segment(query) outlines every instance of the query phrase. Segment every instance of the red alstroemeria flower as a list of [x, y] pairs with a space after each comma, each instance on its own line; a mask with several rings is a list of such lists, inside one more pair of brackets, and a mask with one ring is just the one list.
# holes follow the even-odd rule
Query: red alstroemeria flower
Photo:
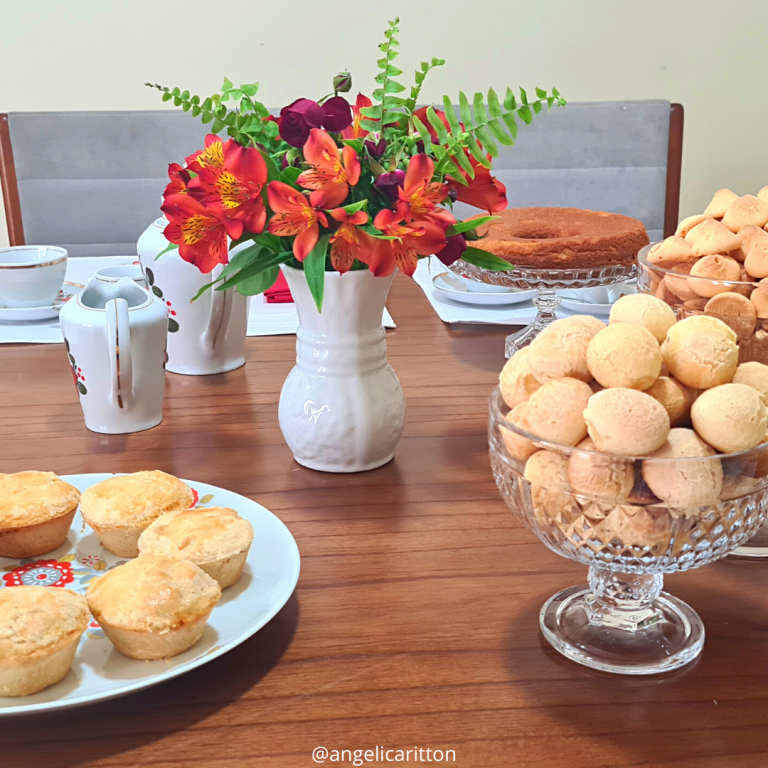
[[268, 232], [285, 237], [295, 236], [293, 247], [294, 256], [301, 262], [311, 252], [319, 238], [319, 222], [328, 227], [327, 218], [323, 212], [315, 209], [305, 195], [287, 184], [277, 181], [272, 181], [266, 186], [270, 208], [275, 212], [268, 226]]
[[334, 208], [340, 205], [348, 195], [349, 187], [358, 184], [361, 168], [355, 149], [346, 145], [340, 154], [337, 145], [327, 132], [320, 129], [312, 129], [309, 137], [303, 148], [304, 157], [311, 169], [302, 173], [297, 180], [303, 188], [314, 190], [310, 196], [312, 206], [318, 208]]
[[184, 168], [178, 163], [171, 163], [168, 167], [168, 174], [170, 182], [166, 187], [162, 196], [167, 197], [173, 194], [183, 194], [187, 193], [187, 187], [191, 177], [189, 171]]
[[243, 147], [239, 143], [228, 141], [224, 146], [222, 167], [207, 166], [201, 169], [198, 174], [200, 185], [205, 193], [203, 203], [208, 207], [219, 210], [224, 216], [242, 221], [245, 228], [252, 233], [261, 233], [266, 223], [266, 211], [261, 194], [263, 187], [267, 180], [267, 167], [261, 152], [256, 147]]
[[368, 135], [368, 131], [359, 126], [364, 117], [361, 113], [362, 108], [372, 107], [372, 100], [359, 92], [356, 99], [355, 104], [352, 108], [353, 120], [352, 125], [344, 129], [341, 134], [344, 139], [353, 139], [362, 138]]
[[225, 144], [220, 137], [215, 134], [208, 134], [205, 139], [204, 149], [196, 151], [191, 155], [185, 158], [186, 165], [188, 169], [197, 173], [203, 168], [208, 167], [223, 167], [224, 161], [224, 151], [227, 145], [234, 143], [230, 138]]
[[351, 215], [343, 208], [337, 208], [330, 212], [331, 217], [340, 223], [339, 227], [330, 239], [331, 248], [330, 253], [331, 262], [334, 268], [342, 274], [350, 270], [356, 258], [365, 263], [369, 263], [371, 254], [378, 245], [377, 239], [358, 227], [368, 222], [370, 216], [365, 212], [360, 210]]
[[491, 174], [490, 170], [477, 162], [474, 158], [470, 156], [469, 160], [475, 172], [475, 178], [471, 179], [462, 169], [462, 174], [468, 185], [461, 184], [451, 177], [447, 177], [450, 185], [455, 191], [457, 200], [485, 210], [489, 213], [496, 213], [507, 208], [506, 186]]
[[206, 207], [189, 195], [177, 194], [167, 198], [161, 208], [170, 222], [165, 228], [164, 233], [169, 242], [179, 245], [179, 255], [185, 260], [195, 265], [202, 273], [209, 273], [220, 263], [224, 264], [228, 263], [228, 247], [227, 236], [236, 239], [242, 235], [243, 221], [224, 218], [218, 211]]
[[397, 211], [402, 215], [406, 222], [428, 220], [445, 229], [456, 222], [455, 216], [447, 210], [438, 206], [448, 197], [448, 185], [432, 182], [434, 174], [434, 163], [427, 155], [419, 154], [411, 158], [408, 165], [402, 188], [398, 188], [399, 201], [396, 206]]
[[372, 255], [369, 267], [377, 275], [384, 276], [390, 274], [395, 266], [409, 276], [413, 275], [417, 265], [419, 255], [425, 256], [437, 253], [446, 246], [446, 239], [443, 229], [432, 221], [426, 219], [410, 224], [403, 223], [403, 214], [385, 208], [377, 214], [374, 220], [374, 227], [386, 235], [398, 238], [397, 240], [378, 240], [379, 246]]

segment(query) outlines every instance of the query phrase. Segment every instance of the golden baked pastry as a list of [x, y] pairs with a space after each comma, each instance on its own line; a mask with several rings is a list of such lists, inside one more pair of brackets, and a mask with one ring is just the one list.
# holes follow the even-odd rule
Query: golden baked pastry
[[673, 376], [687, 386], [696, 389], [704, 389], [729, 382], [735, 373], [738, 362], [738, 350], [736, 333], [720, 319], [703, 315], [696, 315], [684, 319], [670, 328], [661, 349], [664, 361]]
[[592, 378], [587, 366], [587, 348], [594, 336], [602, 329], [606, 327], [604, 323], [596, 318], [588, 316], [575, 316], [556, 320], [539, 333], [528, 348], [530, 352], [527, 358], [528, 367], [538, 381], [543, 384], [551, 380], [570, 377], [589, 382]]
[[167, 512], [189, 508], [194, 500], [193, 492], [187, 485], [174, 476], [155, 470], [113, 477], [89, 487], [82, 496], [81, 509], [84, 519], [94, 530], [106, 549], [121, 557], [136, 557], [138, 553], [138, 540], [141, 533], [156, 519]]
[[594, 394], [590, 399], [584, 414], [589, 435], [599, 451], [618, 455], [635, 456], [642, 456], [650, 454], [661, 446], [667, 438], [670, 428], [669, 416], [664, 408], [657, 400], [643, 392], [627, 388], [610, 388]]
[[723, 218], [723, 224], [733, 232], [738, 232], [741, 228], [751, 225], [763, 227], [768, 223], [768, 202], [751, 195], [745, 195], [732, 202], [728, 208]]
[[645, 390], [658, 378], [661, 369], [662, 359], [659, 343], [645, 327], [619, 323], [612, 323], [596, 335], [589, 344], [587, 352], [587, 362], [590, 374], [604, 387], [624, 387], [641, 390]]
[[658, 243], [647, 253], [646, 258], [648, 262], [656, 266], [667, 269], [677, 264], [682, 263], [690, 262], [694, 260], [693, 250], [691, 244], [682, 237], [677, 236], [670, 236], [660, 243]]
[[49, 552], [64, 544], [80, 500], [80, 491], [51, 472], [26, 471], [12, 474], [0, 474], [0, 556], [17, 558], [30, 557]]
[[642, 327], [648, 330], [660, 344], [665, 338], [668, 330], [676, 321], [674, 312], [667, 303], [653, 296], [646, 294], [630, 294], [619, 298], [612, 307], [610, 313], [610, 324], [617, 323], [628, 324]]
[[635, 483], [635, 474], [632, 462], [620, 459], [613, 456], [598, 453], [593, 440], [587, 437], [577, 445], [578, 450], [570, 455], [568, 462], [568, 478], [570, 486], [576, 493], [593, 498], [611, 501], [620, 502], [627, 499], [631, 493]]
[[[511, 456], [519, 461], [524, 462], [534, 453], [539, 449], [528, 439], [509, 429], [500, 425], [500, 433], [507, 451]], [[527, 420], [527, 410], [528, 406], [527, 402], [523, 402], [514, 407], [505, 417], [506, 421], [527, 432], [531, 432]]]
[[705, 441], [720, 451], [726, 453], [744, 451], [755, 447], [763, 441], [768, 425], [768, 412], [759, 391], [745, 384], [729, 383], [706, 390], [698, 397], [691, 409], [691, 418], [695, 430]]
[[530, 352], [530, 345], [517, 351], [505, 364], [499, 376], [499, 384], [501, 394], [508, 407], [513, 408], [525, 401], [540, 387], [540, 383], [532, 373], [527, 359]]
[[721, 319], [736, 333], [739, 341], [746, 341], [753, 335], [757, 322], [757, 312], [755, 307], [749, 299], [738, 293], [728, 292], [719, 294], [709, 299], [704, 309], [705, 313]]
[[568, 458], [549, 450], [539, 450], [530, 457], [525, 465], [524, 476], [531, 484], [530, 492], [534, 513], [540, 524], [546, 526], [554, 520], [558, 520], [570, 504], [568, 473]]
[[702, 214], [698, 214], [691, 216], [684, 219], [679, 223], [674, 236], [682, 237], [687, 240], [687, 236], [690, 231], [708, 218], [710, 218]]
[[734, 287], [721, 282], [728, 281], [732, 282], [739, 281], [741, 276], [741, 268], [736, 260], [724, 255], [714, 254], [716, 255], [707, 255], [700, 259], [692, 265], [689, 273], [688, 284], [691, 290], [700, 297], [710, 298], [718, 294], [730, 291]]
[[222, 589], [232, 586], [241, 576], [254, 535], [252, 524], [238, 515], [236, 511], [228, 508], [210, 507], [209, 508], [189, 509], [166, 513], [156, 520], [141, 534], [138, 545], [140, 554], [147, 553], [186, 560], [194, 563], [218, 582]]
[[762, 238], [753, 240], [745, 258], [744, 267], [748, 275], [752, 278], [765, 279], [768, 275], [768, 238]]
[[768, 406], [768, 366], [759, 362], [754, 361], [742, 363], [738, 366], [731, 383], [744, 384], [753, 388], [758, 391], [762, 398], [764, 403]]
[[[689, 460], [700, 457], [712, 457], [716, 452], [700, 438], [693, 430], [685, 428], [672, 428], [664, 444], [649, 456], [649, 460], [643, 461], [642, 472], [643, 478], [651, 490], [657, 497], [671, 506], [684, 509], [685, 515], [692, 514], [695, 510], [685, 509], [715, 503], [718, 499], [722, 490], [723, 474], [722, 465], [720, 459]], [[681, 458], [681, 462], [657, 461], [652, 459]]]
[[170, 658], [187, 650], [199, 641], [209, 615], [221, 596], [221, 589], [217, 582], [192, 562], [150, 554], [145, 554], [103, 574], [88, 586], [87, 599], [90, 610], [118, 651], [131, 658], [144, 659]]
[[32, 694], [60, 681], [69, 671], [81, 636], [87, 627], [89, 616], [86, 600], [83, 596], [69, 590], [36, 586], [25, 586], [0, 589], [0, 696], [23, 696]]
[[695, 393], [690, 389], [672, 377], [660, 376], [645, 392], [661, 403], [667, 412], [672, 428], [690, 424], [690, 410], [695, 398]]
[[588, 435], [583, 413], [589, 399], [593, 394], [592, 389], [583, 381], [573, 378], [564, 378], [548, 382], [533, 394], [528, 402], [526, 417], [531, 432], [544, 439], [564, 445], [575, 445]]
[[717, 191], [704, 211], [704, 216], [710, 217], [716, 219], [722, 219], [728, 209], [733, 202], [738, 199], [738, 195], [730, 189], [722, 189]]
[[571, 208], [532, 208], [507, 209], [495, 214], [499, 218], [478, 229], [488, 237], [473, 242], [474, 246], [490, 252], [521, 267], [566, 269], [587, 268], [617, 264], [632, 264], [639, 251], [650, 242], [642, 222], [624, 215]]
[[757, 194], [758, 199], [768, 203], [768, 185], [762, 188]]
[[685, 239], [692, 243], [693, 256], [697, 258], [703, 256], [729, 252], [741, 247], [742, 243], [741, 238], [732, 232], [722, 222], [712, 219], [706, 219], [689, 232]]

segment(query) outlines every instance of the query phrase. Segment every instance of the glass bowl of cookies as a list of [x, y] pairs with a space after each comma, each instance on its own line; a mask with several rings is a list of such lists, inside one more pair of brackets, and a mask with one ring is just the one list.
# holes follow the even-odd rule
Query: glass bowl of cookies
[[489, 403], [489, 440], [491, 464], [501, 496], [514, 514], [552, 551], [589, 567], [588, 584], [565, 589], [550, 598], [541, 609], [540, 626], [548, 642], [570, 659], [603, 671], [638, 675], [664, 672], [687, 664], [699, 654], [704, 644], [704, 626], [694, 609], [662, 590], [663, 574], [700, 567], [723, 557], [754, 536], [768, 515], [768, 411], [759, 390], [733, 379], [739, 364], [734, 332], [717, 318], [675, 320], [670, 308], [654, 297], [639, 295], [620, 298], [608, 326], [593, 318], [579, 316], [557, 321], [508, 361]]

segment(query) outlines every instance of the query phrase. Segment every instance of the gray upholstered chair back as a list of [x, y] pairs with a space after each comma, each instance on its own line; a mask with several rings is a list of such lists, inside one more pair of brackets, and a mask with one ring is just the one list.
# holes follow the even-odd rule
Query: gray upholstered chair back
[[[565, 108], [554, 108], [536, 117], [531, 125], [521, 124], [515, 147], [499, 147], [500, 155], [494, 162], [494, 174], [505, 184], [510, 207], [550, 206], [573, 207], [619, 213], [635, 217], [643, 222], [652, 241], [661, 239], [664, 227], [670, 111], [670, 101], [646, 101], [571, 103]], [[476, 209], [456, 206], [459, 217]]]
[[167, 182], [167, 167], [170, 162], [183, 162], [184, 157], [202, 147], [208, 126], [180, 111], [143, 111], [139, 112], [108, 112], [10, 113], [8, 119], [26, 242], [32, 244], [55, 244], [67, 248], [71, 256], [135, 255], [137, 238], [158, 215], [162, 192]]
[[[66, 246], [72, 256], [134, 254], [137, 237], [158, 214], [161, 193], [167, 181], [167, 166], [201, 147], [208, 128], [186, 113], [170, 111], [114, 112], [11, 113], [8, 117], [25, 242]], [[666, 100], [598, 103], [573, 103], [538, 116], [530, 127], [521, 124], [516, 147], [502, 149], [493, 171], [506, 184], [510, 206], [569, 206], [623, 213], [643, 220], [651, 240], [660, 239], [664, 225], [670, 105]]]

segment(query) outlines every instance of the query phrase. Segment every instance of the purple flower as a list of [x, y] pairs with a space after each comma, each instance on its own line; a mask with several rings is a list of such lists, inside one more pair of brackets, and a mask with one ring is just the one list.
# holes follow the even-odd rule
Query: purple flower
[[447, 244], [440, 252], [436, 254], [437, 258], [444, 264], [448, 266], [458, 260], [466, 249], [467, 245], [466, 240], [463, 234], [458, 234], [447, 237]]
[[387, 144], [386, 139], [380, 138], [377, 143], [367, 138], [364, 142], [364, 145], [369, 155], [376, 160], [380, 159], [386, 150]]
[[279, 129], [281, 138], [293, 147], [302, 147], [308, 138], [311, 128], [318, 128], [323, 124], [324, 112], [322, 107], [312, 100], [302, 98], [295, 101], [282, 109], [280, 114]]
[[322, 121], [322, 125], [326, 130], [334, 132], [339, 132], [348, 127], [352, 124], [353, 119], [351, 107], [347, 101], [341, 96], [336, 96], [329, 99], [323, 103], [322, 108], [324, 115]]
[[398, 188], [403, 186], [406, 172], [400, 169], [394, 171], [388, 172], [379, 175], [374, 184], [374, 186], [389, 196], [393, 200], [398, 197]]

